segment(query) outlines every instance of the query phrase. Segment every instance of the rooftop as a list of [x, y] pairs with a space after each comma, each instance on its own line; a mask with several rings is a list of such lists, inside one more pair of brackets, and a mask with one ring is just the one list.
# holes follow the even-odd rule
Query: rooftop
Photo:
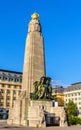
[[0, 69], [0, 72], [6, 72], [19, 74], [24, 74], [22, 72], [14, 71], [10, 70]]
[[65, 92], [70, 91], [80, 90], [81, 88], [81, 82], [76, 82], [78, 83], [74, 83], [69, 86], [64, 90]]

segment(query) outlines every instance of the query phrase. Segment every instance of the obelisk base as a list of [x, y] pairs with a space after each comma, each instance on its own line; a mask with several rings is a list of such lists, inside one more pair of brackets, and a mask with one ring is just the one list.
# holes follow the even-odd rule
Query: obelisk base
[[29, 101], [29, 97], [28, 99], [26, 92], [27, 93], [26, 91], [22, 91], [22, 92], [19, 99], [14, 102], [14, 107], [9, 110], [9, 119], [7, 120], [7, 124], [12, 125], [16, 125], [21, 126], [19, 125], [26, 126], [27, 126], [27, 114]]

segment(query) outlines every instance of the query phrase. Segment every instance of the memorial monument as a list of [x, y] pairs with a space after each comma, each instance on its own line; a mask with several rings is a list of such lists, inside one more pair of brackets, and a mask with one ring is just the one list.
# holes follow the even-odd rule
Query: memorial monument
[[36, 13], [35, 12], [32, 16], [32, 18], [29, 23], [28, 29], [28, 33], [26, 41], [26, 46], [25, 50], [24, 63], [23, 73], [22, 88], [21, 94], [20, 94], [18, 99], [14, 102], [14, 106], [9, 111], [9, 118], [7, 121], [8, 124], [12, 125], [18, 125], [34, 127], [45, 127], [48, 125], [54, 125], [55, 121], [58, 126], [64, 126], [65, 124], [65, 120], [66, 116], [65, 115], [64, 108], [60, 107], [57, 108], [53, 107], [51, 97], [52, 92], [52, 88], [50, 84], [50, 80], [52, 80], [48, 77], [46, 77], [45, 66], [44, 46], [44, 40], [42, 34], [42, 30], [41, 25], [39, 19], [39, 15]]

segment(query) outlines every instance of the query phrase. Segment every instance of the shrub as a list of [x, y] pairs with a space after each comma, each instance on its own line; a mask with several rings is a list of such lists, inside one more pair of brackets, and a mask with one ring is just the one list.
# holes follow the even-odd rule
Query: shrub
[[68, 122], [69, 127], [70, 125], [74, 125], [81, 124], [81, 118], [76, 116], [70, 115], [72, 116], [68, 116], [67, 120]]

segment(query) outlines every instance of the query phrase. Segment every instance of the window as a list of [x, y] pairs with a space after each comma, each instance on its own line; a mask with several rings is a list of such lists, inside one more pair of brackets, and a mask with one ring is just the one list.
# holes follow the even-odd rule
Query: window
[[4, 91], [5, 90], [1, 89], [1, 93], [4, 93]]
[[16, 100], [16, 97], [13, 97], [13, 100]]
[[21, 85], [20, 88], [21, 90]]
[[14, 88], [16, 89], [17, 86], [15, 84]]
[[9, 78], [9, 81], [13, 81], [13, 78]]
[[68, 94], [68, 97], [70, 97], [70, 94]]
[[17, 89], [21, 89], [21, 86], [17, 86]]
[[10, 105], [9, 101], [8, 103], [7, 101], [6, 106], [9, 107]]
[[13, 90], [13, 94], [16, 94], [16, 92], [17, 91]]
[[8, 88], [10, 88], [10, 85], [8, 85]]
[[7, 100], [10, 100], [10, 96], [7, 96]]
[[19, 82], [19, 79], [15, 78], [14, 77], [14, 82]]
[[4, 83], [3, 85], [2, 83], [2, 87], [5, 87]]
[[77, 94], [80, 95], [80, 93]]
[[77, 100], [77, 98], [74, 99]]
[[7, 90], [7, 94], [10, 94], [10, 90]]
[[77, 93], [75, 93], [75, 96], [77, 96]]
[[1, 101], [0, 104], [1, 108], [3, 105], [3, 103]]
[[15, 80], [18, 82], [19, 82], [19, 79]]
[[20, 82], [22, 82], [22, 79], [20, 79]]
[[16, 82], [16, 78], [14, 78], [14, 82]]
[[79, 102], [79, 105], [81, 105], [81, 102]]
[[3, 77], [3, 80], [7, 80], [7, 77]]
[[4, 99], [4, 96], [1, 96], [1, 99]]

